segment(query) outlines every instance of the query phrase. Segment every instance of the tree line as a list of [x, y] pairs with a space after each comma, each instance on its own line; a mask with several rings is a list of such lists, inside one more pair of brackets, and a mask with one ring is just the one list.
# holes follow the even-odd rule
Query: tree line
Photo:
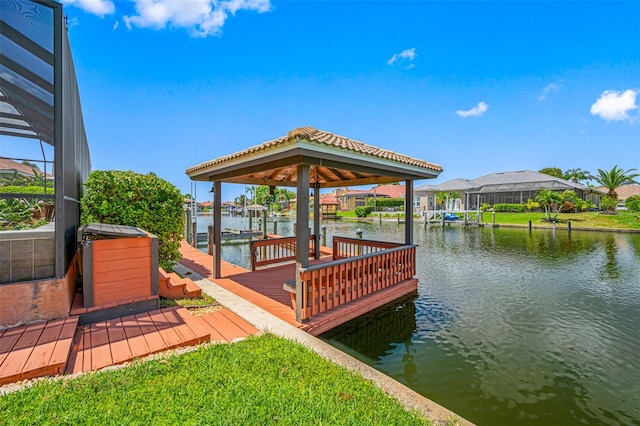
[[[635, 179], [640, 177], [635, 168], [624, 171], [616, 165], [610, 170], [597, 169], [597, 174], [593, 175], [588, 171], [579, 168], [573, 169], [569, 169], [564, 172], [559, 168], [555, 167], [545, 167], [538, 172], [580, 184], [584, 181], [594, 181], [601, 186], [607, 189], [607, 195], [601, 199], [601, 206], [603, 210], [610, 212], [615, 210], [618, 200], [618, 195], [615, 189], [623, 185], [630, 184], [639, 184]], [[592, 186], [591, 182], [587, 182], [587, 186]], [[549, 194], [546, 194], [547, 198], [549, 198]]]

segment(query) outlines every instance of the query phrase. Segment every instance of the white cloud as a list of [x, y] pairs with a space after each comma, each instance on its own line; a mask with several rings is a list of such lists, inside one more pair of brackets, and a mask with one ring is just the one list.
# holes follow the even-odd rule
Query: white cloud
[[114, 30], [116, 30], [119, 26], [119, 21], [116, 20], [112, 28]]
[[488, 110], [489, 106], [489, 105], [484, 102], [479, 102], [477, 105], [469, 110], [460, 110], [456, 111], [456, 114], [461, 117], [480, 116], [481, 116]]
[[406, 59], [410, 61], [412, 61], [418, 56], [415, 52], [415, 48], [409, 48], [411, 49], [406, 49], [401, 52], [402, 53], [395, 54], [386, 62], [390, 65], [393, 65], [397, 60], [402, 59]]
[[270, 1], [266, 0], [228, 0], [225, 7], [233, 16], [239, 10], [251, 10], [259, 12], [257, 13], [262, 13], [270, 11], [271, 7]]
[[101, 17], [115, 13], [115, 7], [114, 3], [110, 0], [62, 0], [62, 3], [66, 5], [71, 5], [79, 8], [89, 13], [97, 15]]
[[590, 112], [592, 115], [596, 115], [607, 121], [619, 121], [628, 120], [632, 123], [633, 119], [629, 114], [629, 111], [639, 108], [636, 104], [636, 95], [639, 93], [629, 89], [623, 92], [609, 91], [610, 90], [604, 91], [601, 95], [591, 107]]
[[550, 83], [542, 89], [542, 93], [538, 96], [537, 97], [538, 102], [542, 102], [546, 99], [548, 95], [553, 94], [558, 92], [562, 86], [559, 84], [554, 83]]
[[133, 0], [137, 14], [123, 17], [125, 24], [130, 30], [133, 26], [144, 28], [162, 29], [168, 27], [188, 28], [193, 36], [205, 37], [209, 35], [219, 35], [229, 14], [233, 15], [240, 10], [249, 10], [261, 13], [268, 12], [271, 8], [270, 0], [191, 0], [187, 1], [167, 0]]

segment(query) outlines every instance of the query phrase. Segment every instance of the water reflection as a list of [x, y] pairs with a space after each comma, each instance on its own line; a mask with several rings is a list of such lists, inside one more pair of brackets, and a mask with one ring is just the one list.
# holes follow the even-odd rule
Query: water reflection
[[416, 309], [414, 301], [416, 294], [408, 298], [404, 298], [380, 309], [368, 314], [361, 316], [358, 322], [341, 328], [337, 331], [329, 331], [323, 337], [329, 340], [337, 340], [366, 356], [370, 358], [377, 358], [386, 354], [395, 349], [397, 345], [410, 341], [416, 329]]
[[[480, 424], [640, 424], [640, 374], [640, 272], [637, 247], [640, 235], [602, 233], [535, 231], [504, 229], [438, 229], [416, 229], [415, 240], [419, 244], [418, 257], [419, 297], [415, 300], [415, 330], [409, 340], [383, 339], [388, 332], [376, 331], [375, 321], [354, 321], [344, 326], [350, 334], [363, 336], [356, 345], [340, 337], [342, 329], [337, 329], [331, 342], [425, 395]], [[382, 225], [366, 238], [395, 238], [398, 228]], [[372, 314], [377, 318], [385, 318], [385, 310]], [[371, 338], [372, 348], [365, 344]]]
[[612, 237], [606, 239], [604, 243], [604, 249], [606, 260], [604, 267], [601, 273], [602, 279], [615, 280], [619, 278], [620, 274], [616, 257], [618, 250], [617, 244], [614, 238]]

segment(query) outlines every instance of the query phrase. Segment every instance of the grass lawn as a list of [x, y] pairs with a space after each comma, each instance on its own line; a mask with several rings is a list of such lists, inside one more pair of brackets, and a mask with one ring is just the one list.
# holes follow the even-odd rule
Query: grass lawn
[[209, 295], [203, 292], [201, 297], [195, 298], [169, 299], [161, 298], [160, 303], [160, 307], [180, 306], [195, 307], [207, 306], [212, 305], [217, 303], [215, 299]]
[[[607, 215], [596, 212], [574, 213], [560, 213], [557, 218], [558, 225], [566, 225], [567, 221], [572, 221], [572, 226], [578, 228], [611, 228], [634, 229], [640, 229], [640, 213], [624, 211], [620, 211], [615, 215]], [[496, 224], [511, 224], [527, 226], [530, 219], [533, 225], [552, 227], [552, 223], [543, 221], [546, 215], [542, 212], [512, 213], [507, 213], [495, 212]], [[344, 218], [356, 218], [355, 211], [341, 211], [337, 215]], [[492, 217], [492, 212], [483, 212], [483, 223], [491, 223]], [[382, 213], [383, 219], [397, 219], [397, 213]], [[368, 220], [378, 220], [377, 212], [367, 217]], [[400, 218], [404, 220], [404, 214], [400, 212]]]
[[374, 384], [324, 359], [305, 347], [272, 335], [264, 335], [227, 345], [213, 345], [185, 354], [148, 362], [136, 363], [121, 369], [84, 375], [72, 380], [38, 382], [34, 387], [0, 397], [0, 425], [47, 424], [113, 424], [168, 425], [181, 424], [252, 425], [278, 424], [291, 425], [307, 424], [316, 425], [422, 425], [431, 423], [418, 413], [406, 411], [399, 402], [387, 395]]
[[[634, 213], [626, 211], [622, 211], [615, 215], [607, 215], [596, 212], [574, 213], [560, 213], [557, 218], [559, 225], [566, 225], [568, 221], [571, 221], [573, 227], [592, 228], [615, 228], [640, 229], [640, 213]], [[514, 224], [527, 225], [530, 219], [533, 225], [553, 227], [551, 223], [542, 221], [545, 217], [544, 213], [539, 212], [531, 213], [501, 213], [497, 212], [495, 215], [495, 220], [497, 224]], [[491, 212], [483, 212], [483, 219], [484, 223], [491, 223], [492, 217]]]
[[[405, 215], [404, 212], [373, 212], [365, 218], [367, 219], [372, 220], [378, 220], [380, 215], [384, 219], [397, 219], [399, 214], [400, 219], [404, 219]], [[357, 218], [356, 212], [352, 210], [350, 211], [340, 211], [337, 215], [338, 217], [347, 218]], [[420, 215], [413, 215], [417, 218]]]

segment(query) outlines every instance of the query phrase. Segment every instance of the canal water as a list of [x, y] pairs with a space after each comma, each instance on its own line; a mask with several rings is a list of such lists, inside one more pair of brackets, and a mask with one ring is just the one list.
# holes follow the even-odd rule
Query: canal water
[[[640, 425], [640, 234], [607, 233], [496, 228], [416, 227], [418, 294], [388, 305], [321, 336], [326, 341], [479, 425], [620, 425]], [[333, 235], [354, 236], [357, 228], [363, 230], [363, 238], [403, 242], [404, 228], [396, 223], [362, 223], [325, 222], [328, 244]], [[224, 245], [223, 258], [234, 263], [248, 265], [247, 245]], [[278, 234], [291, 235], [293, 222], [281, 220], [278, 224]], [[272, 232], [273, 222], [270, 218], [267, 231]]]

